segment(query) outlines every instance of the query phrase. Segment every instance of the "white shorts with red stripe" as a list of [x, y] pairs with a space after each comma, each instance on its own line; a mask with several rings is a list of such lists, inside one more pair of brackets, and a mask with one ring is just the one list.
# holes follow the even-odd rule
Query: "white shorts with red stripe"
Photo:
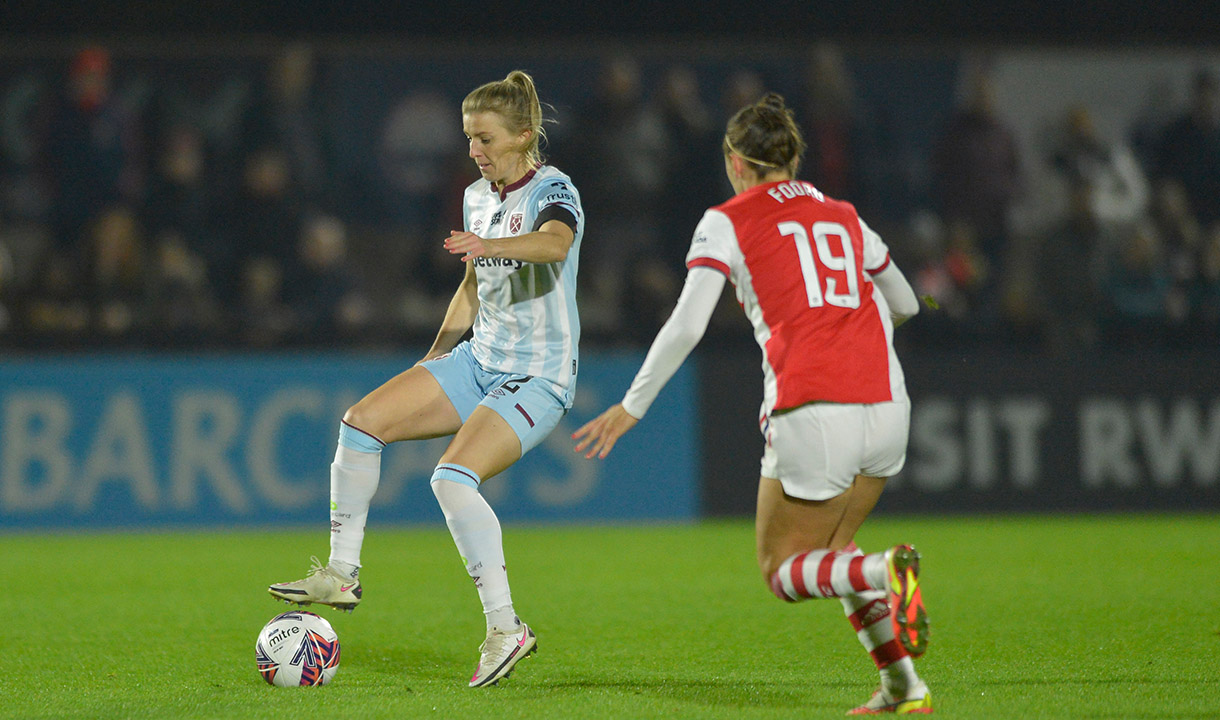
[[910, 400], [870, 404], [811, 403], [789, 411], [774, 413], [761, 424], [766, 443], [761, 463], [761, 476], [779, 479], [786, 495], [798, 498], [817, 501], [835, 497], [848, 490], [857, 475], [886, 478], [897, 474], [905, 464], [910, 421]]

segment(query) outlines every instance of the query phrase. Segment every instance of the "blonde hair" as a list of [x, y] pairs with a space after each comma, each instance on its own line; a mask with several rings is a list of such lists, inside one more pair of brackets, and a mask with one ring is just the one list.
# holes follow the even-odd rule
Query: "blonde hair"
[[521, 151], [532, 164], [540, 164], [543, 160], [540, 149], [541, 141], [545, 139], [542, 109], [532, 77], [524, 71], [514, 70], [502, 80], [487, 83], [470, 92], [463, 101], [461, 108], [463, 115], [484, 112], [494, 112], [500, 116], [506, 128], [515, 134], [528, 130], [533, 132]]
[[785, 169], [794, 178], [806, 146], [792, 111], [786, 107], [784, 98], [776, 93], [767, 93], [758, 101], [739, 110], [729, 121], [723, 143], [723, 149], [726, 154], [732, 152], [750, 164], [755, 172], [761, 176], [777, 169]]

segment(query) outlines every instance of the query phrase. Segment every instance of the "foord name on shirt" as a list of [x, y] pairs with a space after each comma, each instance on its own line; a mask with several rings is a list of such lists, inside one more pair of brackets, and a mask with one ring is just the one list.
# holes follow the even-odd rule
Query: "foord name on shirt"
[[782, 204], [785, 200], [803, 196], [810, 196], [815, 198], [820, 201], [824, 200], [823, 194], [809, 183], [800, 181], [787, 181], [779, 184], [767, 190], [768, 194]]

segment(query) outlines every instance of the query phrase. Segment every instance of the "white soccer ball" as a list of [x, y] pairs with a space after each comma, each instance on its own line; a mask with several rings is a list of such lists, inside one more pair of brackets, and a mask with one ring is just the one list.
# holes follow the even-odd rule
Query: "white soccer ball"
[[272, 618], [262, 629], [257, 638], [255, 652], [258, 671], [269, 684], [282, 687], [323, 685], [329, 682], [337, 672], [340, 659], [340, 644], [336, 633], [328, 621], [312, 612], [298, 610], [284, 613]]

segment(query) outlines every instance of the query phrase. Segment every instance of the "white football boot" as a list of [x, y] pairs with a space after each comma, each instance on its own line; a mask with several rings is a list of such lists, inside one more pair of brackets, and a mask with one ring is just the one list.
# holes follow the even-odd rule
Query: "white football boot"
[[507, 632], [494, 628], [488, 633], [484, 642], [480, 647], [480, 658], [473, 675], [468, 683], [470, 687], [482, 687], [494, 685], [501, 679], [508, 676], [519, 661], [537, 650], [536, 634], [523, 622], [518, 628]]
[[340, 610], [350, 612], [360, 603], [362, 596], [362, 587], [357, 578], [338, 573], [327, 565], [323, 565], [316, 556], [311, 558], [312, 566], [306, 578], [296, 581], [269, 585], [268, 592], [274, 597], [288, 603], [304, 606], [316, 603], [330, 606]]

